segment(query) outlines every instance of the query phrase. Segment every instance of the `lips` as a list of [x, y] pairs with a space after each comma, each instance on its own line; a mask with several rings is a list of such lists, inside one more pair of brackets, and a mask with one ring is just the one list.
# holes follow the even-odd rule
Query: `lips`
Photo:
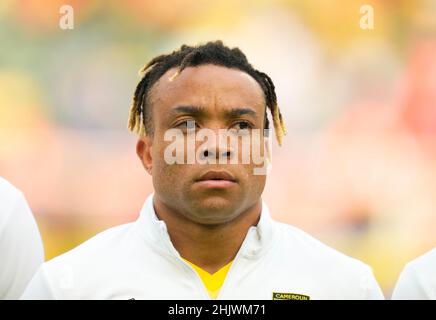
[[208, 171], [200, 177], [197, 181], [214, 180], [225, 180], [234, 182], [236, 181], [233, 176], [229, 173], [225, 171]]
[[204, 174], [197, 180], [196, 179], [196, 184], [200, 185], [202, 187], [209, 188], [222, 189], [231, 187], [235, 185], [236, 183], [236, 179], [229, 173], [225, 171], [209, 171]]

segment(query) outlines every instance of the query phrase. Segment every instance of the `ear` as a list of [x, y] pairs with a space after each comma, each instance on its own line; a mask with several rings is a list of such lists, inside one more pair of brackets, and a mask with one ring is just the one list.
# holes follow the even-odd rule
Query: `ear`
[[144, 167], [147, 172], [151, 175], [152, 175], [152, 140], [149, 136], [145, 136], [140, 138], [139, 139], [136, 146], [136, 152]]

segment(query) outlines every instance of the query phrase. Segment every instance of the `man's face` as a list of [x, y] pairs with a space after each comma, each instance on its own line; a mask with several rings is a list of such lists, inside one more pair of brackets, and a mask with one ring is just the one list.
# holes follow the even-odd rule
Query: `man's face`
[[[249, 163], [242, 161], [242, 154], [246, 149], [241, 148], [242, 136], [238, 135], [238, 147], [219, 139], [221, 130], [237, 130], [244, 129], [249, 133], [256, 128], [262, 133], [259, 142], [250, 142], [249, 149], [257, 148], [263, 157], [265, 148], [263, 135], [265, 111], [265, 101], [261, 87], [251, 76], [239, 70], [208, 64], [196, 67], [188, 67], [171, 81], [171, 77], [177, 72], [176, 68], [168, 70], [150, 90], [149, 103], [154, 128], [153, 135], [140, 139], [137, 148], [138, 154], [146, 167], [152, 175], [155, 195], [166, 206], [195, 222], [203, 224], [218, 224], [231, 221], [258, 202], [265, 185], [266, 175], [253, 175], [253, 169], [264, 165], [254, 164], [250, 157]], [[174, 140], [165, 141], [164, 136], [171, 129], [180, 129], [184, 140], [184, 160], [187, 161], [187, 152], [194, 152], [216, 159], [216, 163], [169, 164], [165, 157], [165, 151]], [[216, 133], [216, 141], [203, 140], [194, 142], [194, 150], [188, 149], [188, 136], [203, 129], [209, 129]], [[219, 163], [218, 156], [228, 160], [226, 164]], [[195, 130], [186, 129], [195, 120]], [[230, 163], [230, 159], [237, 156], [237, 164]]]

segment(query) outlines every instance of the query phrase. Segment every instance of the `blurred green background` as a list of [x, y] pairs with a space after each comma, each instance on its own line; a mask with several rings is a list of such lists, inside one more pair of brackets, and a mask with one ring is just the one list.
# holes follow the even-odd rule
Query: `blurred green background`
[[[27, 198], [40, 226], [48, 259], [65, 252], [108, 227], [135, 220], [146, 196], [152, 191], [151, 179], [143, 169], [135, 154], [136, 137], [126, 130], [129, 105], [138, 79], [138, 70], [153, 56], [176, 49], [181, 45], [221, 39], [228, 45], [241, 47], [255, 67], [269, 74], [275, 83], [279, 102], [289, 131], [282, 148], [274, 147], [273, 166], [264, 195], [274, 218], [297, 226], [338, 249], [373, 266], [377, 278], [388, 296], [404, 264], [436, 245], [436, 1], [385, 1], [269, 0], [210, 1], [198, 0], [135, 1], [1, 0], [0, 8], [0, 174], [22, 190]], [[65, 3], [74, 8], [74, 30], [62, 30], [59, 26], [60, 8]], [[374, 30], [360, 29], [360, 7], [367, 4], [374, 8]]]

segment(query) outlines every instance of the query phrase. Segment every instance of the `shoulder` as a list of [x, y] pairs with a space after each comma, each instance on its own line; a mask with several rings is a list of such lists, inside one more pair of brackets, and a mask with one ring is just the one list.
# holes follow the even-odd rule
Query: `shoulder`
[[1, 177], [0, 178], [0, 193], [7, 195], [19, 195], [20, 193], [20, 191], [18, 189], [5, 179]]
[[75, 248], [44, 263], [38, 272], [40, 277], [45, 281], [35, 280], [33, 282], [45, 283], [45, 291], [51, 292], [54, 298], [59, 299], [84, 296], [84, 292], [90, 293], [97, 288], [103, 283], [108, 283], [115, 273], [116, 275], [122, 267], [122, 264], [130, 261], [126, 257], [131, 249], [131, 240], [133, 223], [128, 223], [111, 228], [104, 231], [91, 238]]
[[276, 239], [279, 250], [275, 251], [280, 255], [278, 259], [285, 265], [287, 270], [290, 270], [300, 278], [305, 279], [319, 289], [322, 287], [323, 292], [328, 292], [328, 296], [333, 296], [337, 298], [372, 299], [383, 299], [383, 295], [370, 267], [361, 261], [346, 255], [327, 245], [316, 239], [305, 232], [293, 226], [276, 222], [279, 231]]
[[18, 202], [24, 201], [24, 197], [19, 189], [15, 187], [5, 179], [0, 177], [0, 230], [4, 223], [8, 220], [9, 216], [14, 209]]
[[323, 263], [323, 267], [332, 267], [336, 268], [341, 267], [352, 268], [353, 270], [364, 271], [370, 270], [369, 266], [359, 260], [346, 255], [331, 247], [305, 232], [293, 226], [278, 222], [277, 223], [281, 236], [280, 244], [293, 252], [314, 262], [318, 261]]
[[73, 249], [45, 263], [45, 266], [47, 270], [54, 268], [63, 264], [91, 265], [108, 257], [121, 253], [126, 242], [131, 235], [131, 230], [134, 224], [135, 223], [127, 223], [107, 229], [89, 239]]
[[39, 231], [30, 209], [22, 193], [11, 184], [4, 179], [0, 177], [0, 252], [4, 262], [0, 263], [0, 297], [15, 298], [19, 296], [35, 272], [44, 260], [44, 251]]
[[110, 284], [114, 275], [119, 274], [119, 270], [123, 269], [123, 263], [129, 263], [130, 259], [125, 257], [133, 250], [131, 238], [134, 223], [128, 223], [111, 228], [104, 231], [91, 238], [75, 248], [42, 264], [38, 271], [30, 283], [21, 299], [62, 299], [91, 298], [97, 295], [98, 290], [106, 290]]
[[33, 241], [35, 240], [40, 241], [39, 236], [39, 232], [31, 210], [22, 192], [6, 180], [0, 177], [0, 236], [10, 239], [16, 239]]

